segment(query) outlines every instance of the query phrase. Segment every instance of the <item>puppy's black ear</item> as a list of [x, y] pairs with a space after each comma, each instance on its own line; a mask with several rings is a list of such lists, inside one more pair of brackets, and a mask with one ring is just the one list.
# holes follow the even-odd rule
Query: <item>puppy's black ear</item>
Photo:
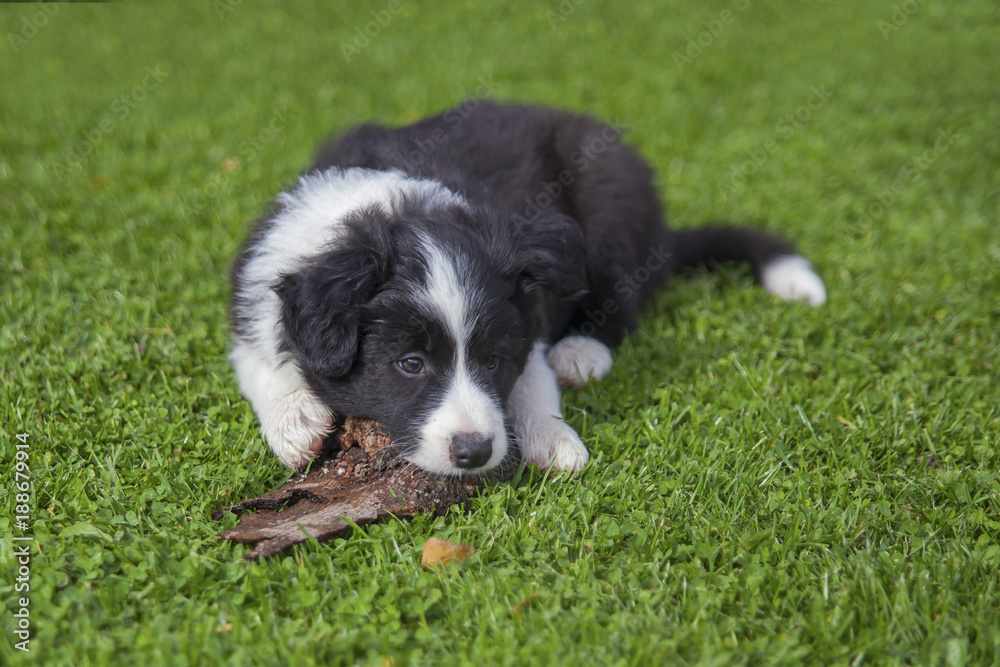
[[313, 260], [299, 271], [283, 276], [274, 288], [281, 300], [282, 346], [292, 353], [305, 371], [324, 377], [340, 377], [349, 374], [358, 350], [362, 306], [370, 300], [387, 278], [388, 269], [386, 257], [376, 246], [360, 247], [348, 243], [348, 246], [331, 251]]
[[583, 233], [578, 222], [571, 217], [561, 214], [550, 214], [531, 218], [515, 218], [513, 230], [513, 254], [511, 258], [525, 290], [540, 285], [560, 297], [574, 300], [580, 298], [588, 291]]

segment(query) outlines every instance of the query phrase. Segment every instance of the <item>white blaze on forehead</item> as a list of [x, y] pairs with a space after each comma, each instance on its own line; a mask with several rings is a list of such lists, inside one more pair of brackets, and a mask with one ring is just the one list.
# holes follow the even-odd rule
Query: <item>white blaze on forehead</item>
[[477, 296], [474, 288], [461, 280], [456, 265], [460, 257], [454, 259], [429, 239], [423, 239], [423, 248], [427, 262], [427, 275], [421, 296], [427, 307], [440, 318], [455, 350], [454, 365], [449, 369], [438, 369], [443, 372], [450, 372], [450, 378], [441, 402], [430, 414], [420, 433], [419, 447], [408, 459], [425, 470], [446, 474], [461, 474], [477, 471], [458, 468], [451, 459], [451, 444], [454, 437], [461, 434], [475, 434], [492, 438], [493, 454], [481, 470], [491, 469], [500, 463], [506, 455], [508, 447], [503, 413], [498, 401], [476, 383], [470, 371], [467, 350], [471, 329], [474, 325]]
[[468, 287], [460, 281], [455, 265], [455, 261], [448, 257], [445, 252], [428, 239], [423, 239], [423, 247], [427, 261], [427, 272], [423, 296], [428, 306], [439, 314], [446, 329], [454, 341], [457, 353], [456, 366], [463, 366], [468, 333], [471, 322], [467, 322], [467, 315], [472, 295]]

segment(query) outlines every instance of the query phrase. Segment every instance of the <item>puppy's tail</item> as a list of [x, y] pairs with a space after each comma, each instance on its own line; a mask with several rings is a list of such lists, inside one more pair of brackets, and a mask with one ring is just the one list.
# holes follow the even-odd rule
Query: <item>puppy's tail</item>
[[826, 303], [826, 293], [824, 283], [813, 270], [808, 260], [796, 254], [792, 245], [780, 237], [734, 226], [711, 224], [700, 228], [668, 232], [675, 259], [679, 266], [716, 268], [720, 264], [733, 262], [749, 264], [756, 279], [768, 291], [786, 300], [802, 300], [812, 305]]

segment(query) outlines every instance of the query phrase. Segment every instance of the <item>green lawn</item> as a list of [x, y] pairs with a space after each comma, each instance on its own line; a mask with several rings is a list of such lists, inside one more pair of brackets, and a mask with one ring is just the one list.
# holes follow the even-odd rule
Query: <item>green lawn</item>
[[[3, 450], [0, 552], [3, 664], [629, 664], [995, 664], [1000, 658], [1000, 206], [1000, 17], [993, 2], [699, 2], [490, 2], [258, 3], [218, 0], [195, 4], [4, 5], [0, 10], [0, 440]], [[212, 509], [270, 490], [289, 476], [265, 448], [227, 362], [227, 268], [251, 221], [306, 164], [317, 142], [338, 127], [373, 118], [400, 124], [486, 94], [583, 110], [630, 128], [628, 137], [653, 162], [676, 226], [714, 219], [745, 220], [792, 237], [827, 281], [829, 304], [815, 309], [778, 302], [738, 270], [680, 281], [653, 306], [638, 332], [618, 351], [610, 379], [565, 395], [565, 413], [593, 453], [585, 472], [544, 479], [530, 471], [443, 518], [375, 525], [329, 544], [310, 543], [267, 562], [246, 564], [244, 547], [219, 542]], [[477, 553], [460, 565], [429, 573], [418, 566], [422, 543], [430, 535], [471, 544]], [[16, 527], [16, 435], [25, 433], [30, 492], [27, 529]], [[15, 649], [20, 598], [29, 598], [30, 654]], [[27, 544], [30, 592], [19, 592], [17, 550]]]

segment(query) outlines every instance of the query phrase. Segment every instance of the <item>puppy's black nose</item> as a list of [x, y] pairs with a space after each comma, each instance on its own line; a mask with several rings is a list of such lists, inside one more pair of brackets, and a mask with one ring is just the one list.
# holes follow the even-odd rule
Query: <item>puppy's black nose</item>
[[479, 468], [486, 464], [492, 456], [492, 437], [488, 437], [475, 433], [462, 433], [452, 437], [451, 450], [452, 458], [457, 466], [461, 468]]

